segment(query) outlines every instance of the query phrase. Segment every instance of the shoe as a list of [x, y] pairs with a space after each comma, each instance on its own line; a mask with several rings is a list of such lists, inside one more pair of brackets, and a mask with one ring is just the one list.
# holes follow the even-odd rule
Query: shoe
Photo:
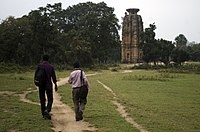
[[77, 120], [75, 121], [79, 121], [83, 120], [83, 117], [80, 117], [75, 119]]
[[49, 116], [43, 116], [43, 119], [46, 120], [51, 120], [51, 117]]
[[76, 121], [80, 121], [80, 119], [78, 118], [76, 118]]
[[84, 112], [80, 111], [80, 120], [83, 120], [83, 113]]
[[83, 120], [83, 112], [80, 112], [76, 118], [76, 122], [77, 121]]
[[51, 115], [46, 111], [45, 110], [43, 117], [45, 120], [47, 120], [45, 119], [51, 120]]

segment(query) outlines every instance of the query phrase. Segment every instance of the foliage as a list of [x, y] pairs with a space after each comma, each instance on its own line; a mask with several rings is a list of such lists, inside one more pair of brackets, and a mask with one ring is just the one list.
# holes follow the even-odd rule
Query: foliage
[[166, 65], [166, 66], [169, 65], [170, 61], [171, 61], [172, 50], [174, 49], [174, 46], [171, 41], [163, 40], [165, 39], [159, 39], [161, 40], [158, 39], [157, 41], [159, 48], [160, 59], [158, 59]]
[[126, 67], [126, 69], [122, 68], [125, 70], [137, 70], [135, 69], [142, 70], [140, 69], [149, 70], [157, 70], [161, 72], [179, 73], [191, 73], [200, 74], [200, 63], [198, 62], [186, 62], [181, 65], [176, 65], [176, 63], [174, 64], [175, 63], [170, 63], [168, 66], [164, 65], [155, 65], [157, 66], [153, 65], [146, 64], [138, 65], [131, 66], [127, 69]]
[[[85, 50], [89, 51], [90, 55], [92, 59], [102, 63], [102, 62], [106, 62], [111, 59], [111, 55], [113, 54], [113, 48], [114, 50], [120, 46], [118, 33], [119, 25], [117, 24], [118, 20], [114, 14], [113, 15], [114, 10], [113, 8], [107, 7], [105, 3], [103, 2], [96, 4], [89, 2], [85, 3], [81, 3], [68, 8], [65, 10], [67, 18], [67, 19], [72, 26], [72, 29], [78, 34], [78, 38], [76, 39], [84, 40], [85, 42], [84, 46], [88, 49]], [[83, 51], [85, 49], [79, 48]]]
[[182, 47], [177, 47], [173, 49], [172, 54], [172, 60], [179, 65], [182, 65], [180, 64], [186, 61], [189, 60], [189, 55], [187, 51], [185, 51], [187, 50]]
[[189, 47], [186, 46], [187, 41], [186, 37], [182, 34], [181, 34], [175, 38], [176, 43], [172, 43], [171, 41], [163, 40], [165, 39], [160, 39], [156, 40], [155, 38], [155, 34], [154, 29], [155, 31], [156, 27], [154, 23], [149, 25], [149, 28], [146, 28], [144, 32], [141, 35], [141, 45], [143, 52], [143, 59], [147, 64], [150, 62], [154, 62], [154, 65], [156, 65], [158, 61], [160, 61], [164, 63], [167, 67], [169, 65], [171, 61], [172, 61], [180, 65], [184, 62], [190, 60], [198, 60], [198, 56], [200, 52], [198, 45], [192, 45], [197, 48], [196, 49], [191, 46]]
[[159, 57], [159, 53], [158, 44], [156, 43], [155, 34], [154, 30], [156, 29], [156, 25], [153, 23], [154, 24], [150, 24], [148, 29], [147, 27], [144, 32], [141, 34], [141, 38], [142, 40], [141, 45], [143, 53], [143, 60], [147, 63], [151, 62], [152, 61], [156, 64], [155, 62], [157, 61]]
[[32, 71], [34, 69], [35, 69], [35, 67], [33, 68], [34, 67], [26, 66], [22, 66], [12, 63], [0, 63], [0, 73], [20, 73]]
[[180, 66], [172, 67], [166, 68], [168, 69], [160, 70], [163, 72], [164, 70], [164, 72], [179, 73], [191, 73], [200, 74], [200, 64], [198, 63], [186, 63]]
[[189, 45], [187, 48], [187, 52], [188, 52], [190, 56], [190, 60], [192, 61], [196, 61], [199, 62], [200, 60], [200, 44], [196, 44], [192, 45]]
[[[114, 8], [108, 6], [103, 2], [97, 3], [87, 2], [85, 3], [80, 3], [76, 5], [70, 6], [65, 9], [62, 9], [62, 3], [55, 3], [54, 5], [48, 4], [44, 7], [40, 7], [36, 10], [32, 10], [29, 14], [19, 18], [15, 18], [11, 16], [4, 20], [0, 24], [0, 63], [11, 63], [24, 66], [32, 66], [38, 64], [41, 60], [41, 56], [44, 54], [50, 54], [50, 60], [53, 64], [62, 65], [72, 65], [75, 60], [79, 60], [82, 66], [91, 67], [95, 65], [102, 64], [115, 63], [120, 61], [120, 39], [118, 31], [121, 28], [114, 12]], [[200, 51], [199, 44], [186, 46], [187, 40], [183, 34], [179, 34], [175, 39], [174, 45], [169, 41], [162, 39], [155, 40], [155, 33], [156, 25], [154, 23], [149, 25], [141, 35], [141, 48], [143, 52], [143, 61], [147, 63], [154, 62], [154, 66], [160, 61], [169, 66], [171, 59], [179, 65], [186, 60], [199, 61]]]
[[124, 75], [123, 80], [134, 81], [170, 81], [170, 79], [176, 78], [180, 77], [180, 76], [173, 74], [172, 74], [168, 72], [161, 72], [160, 74], [152, 75], [133, 75], [135, 76], [131, 75], [125, 76]]
[[53, 5], [47, 4], [47, 7], [40, 7], [36, 10], [32, 10], [28, 15], [20, 18], [9, 17], [0, 24], [0, 50], [2, 51], [0, 54], [0, 62], [9, 63], [13, 63], [21, 65], [34, 65], [40, 62], [42, 54], [49, 54], [51, 57], [51, 62], [59, 64], [72, 64], [75, 60], [79, 60], [83, 66], [90, 66], [95, 63], [105, 63], [112, 62], [120, 60], [120, 43], [118, 31], [120, 27], [118, 24], [118, 20], [114, 12], [114, 8], [109, 7], [103, 2], [95, 4], [96, 3], [88, 2], [86, 3], [80, 3], [76, 5], [70, 6], [66, 9], [62, 9], [61, 3], [57, 3]]
[[187, 38], [182, 34], [179, 34], [175, 39], [176, 43], [176, 47], [186, 47], [187, 42]]
[[1, 62], [10, 63], [14, 63], [22, 65], [26, 65], [30, 64], [32, 59], [30, 57], [29, 51], [31, 51], [32, 50], [30, 45], [29, 45], [31, 38], [30, 40], [31, 33], [29, 25], [28, 20], [26, 17], [15, 19], [13, 18], [15, 17], [8, 17], [7, 19], [3, 21], [3, 22], [0, 26], [0, 48], [1, 50], [0, 57], [1, 55], [0, 60]]

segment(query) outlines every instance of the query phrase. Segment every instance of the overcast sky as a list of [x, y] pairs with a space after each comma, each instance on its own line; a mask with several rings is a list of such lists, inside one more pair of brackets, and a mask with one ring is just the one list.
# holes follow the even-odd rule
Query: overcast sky
[[[145, 28], [149, 27], [149, 24], [155, 23], [157, 29], [155, 30], [156, 34], [156, 38], [162, 38], [170, 41], [174, 41], [175, 37], [180, 34], [184, 34], [187, 39], [191, 42], [194, 41], [200, 43], [200, 0], [104, 0], [107, 5], [107, 6], [115, 8], [115, 13], [121, 24], [121, 17], [124, 17], [125, 12], [127, 8], [138, 8], [141, 10], [137, 13], [142, 16], [144, 27]], [[48, 4], [52, 4], [56, 3], [61, 2], [63, 9], [76, 4], [89, 1], [87, 0], [0, 0], [0, 19], [1, 21], [8, 17], [8, 16], [21, 17], [24, 15], [28, 15], [28, 13], [32, 10], [38, 9], [38, 7], [44, 7]], [[98, 3], [103, 1], [103, 0], [90, 0], [91, 2]], [[121, 36], [121, 31], [120, 34]]]

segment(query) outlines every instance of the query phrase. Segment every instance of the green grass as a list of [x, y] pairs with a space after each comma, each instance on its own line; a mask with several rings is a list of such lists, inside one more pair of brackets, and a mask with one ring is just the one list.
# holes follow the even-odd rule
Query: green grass
[[[124, 105], [126, 110], [133, 119], [149, 131], [163, 132], [168, 131], [179, 132], [200, 131], [200, 111], [199, 113], [200, 105], [200, 74], [182, 73], [176, 73], [152, 71], [140, 70], [135, 70], [130, 73], [122, 73], [118, 70], [114, 72], [108, 71], [99, 71], [97, 75], [88, 77], [90, 85], [88, 98], [88, 102], [86, 106], [86, 110], [84, 114], [85, 120], [97, 127], [99, 132], [137, 132], [138, 130], [124, 120], [116, 110], [116, 106], [112, 104], [113, 96], [111, 93], [104, 89], [102, 85], [97, 82], [98, 79], [113, 90], [119, 99], [118, 101], [123, 105]], [[47, 120], [42, 120], [40, 112], [40, 106], [24, 103], [20, 101], [18, 96], [8, 95], [0, 95], [0, 131], [22, 131], [29, 132], [42, 131], [46, 132], [51, 131], [52, 123]], [[35, 89], [33, 82], [33, 73], [13, 74], [0, 74], [0, 91], [12, 91], [17, 93], [21, 93], [29, 88]], [[59, 92], [62, 97], [62, 101], [73, 108], [71, 90], [71, 86], [68, 84], [58, 88]], [[28, 95], [28, 98], [38, 103], [38, 92], [34, 92]], [[70, 71], [65, 71], [63, 72], [57, 72], [58, 79], [69, 76]], [[86, 73], [95, 73], [92, 71], [86, 71]]]
[[[95, 126], [96, 127], [97, 127], [99, 132], [107, 131], [112, 132], [122, 132], [120, 131], [132, 132], [132, 131], [136, 132], [138, 131], [134, 128], [130, 126], [132, 125], [127, 124], [123, 118], [122, 119], [116, 110], [115, 111], [115, 106], [112, 104], [110, 100], [112, 99], [110, 93], [109, 94], [106, 90], [102, 89], [102, 86], [96, 83], [98, 82], [94, 81], [91, 81], [92, 77], [89, 77], [91, 87], [89, 90], [88, 101], [86, 107], [86, 109], [84, 115], [84, 120], [89, 122]], [[73, 108], [73, 106], [71, 88], [69, 85], [67, 85], [59, 88], [59, 92], [62, 97], [62, 101], [65, 103], [66, 103], [71, 106], [72, 110]]]
[[[50, 127], [51, 127], [51, 122], [42, 119], [40, 113], [40, 107], [35, 105], [32, 105], [25, 103], [20, 102], [18, 98], [17, 97], [5, 96], [0, 96], [0, 99], [5, 101], [1, 101], [0, 106], [1, 107], [0, 112], [0, 126], [1, 130], [0, 131], [4, 132], [13, 130], [14, 131], [23, 131], [27, 132], [44, 131], [48, 132], [52, 131]], [[2, 102], [6, 101], [6, 105]]]
[[0, 90], [3, 91], [10, 91], [19, 92], [24, 91], [28, 88], [30, 88], [34, 87], [33, 80], [33, 73], [26, 73], [20, 74], [13, 73], [9, 74], [0, 74], [0, 83], [1, 85]]
[[[115, 75], [111, 74], [103, 75], [103, 77], [100, 77], [99, 80], [108, 86], [111, 87], [120, 99], [121, 103], [125, 105], [126, 109], [135, 120], [140, 124], [141, 124], [150, 131], [186, 131], [200, 131], [200, 111], [199, 113], [200, 105], [200, 76], [196, 74], [172, 74], [173, 78], [168, 78], [168, 81], [162, 81], [166, 76], [162, 77], [155, 71], [134, 71], [136, 72], [123, 74], [117, 73]], [[145, 78], [149, 77], [152, 79], [146, 79], [137, 80], [137, 78], [131, 79], [128, 77], [136, 75], [145, 76]], [[160, 80], [156, 77], [160, 76]]]
[[[43, 119], [40, 112], [40, 106], [38, 105], [29, 104], [22, 102], [19, 100], [19, 96], [15, 95], [0, 95], [0, 131], [3, 132], [15, 131], [32, 132], [38, 132], [40, 131], [49, 132], [53, 131], [51, 129], [52, 125], [51, 121]], [[0, 91], [11, 91], [17, 93], [21, 93], [29, 88], [30, 88], [34, 89], [33, 80], [32, 75], [33, 77], [33, 73], [24, 73], [22, 74], [0, 74]]]

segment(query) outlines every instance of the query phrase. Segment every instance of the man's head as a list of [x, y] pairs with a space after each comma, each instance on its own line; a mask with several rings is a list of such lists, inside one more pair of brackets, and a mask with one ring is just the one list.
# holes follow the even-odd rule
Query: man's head
[[80, 65], [78, 61], [74, 63], [73, 66], [75, 68], [80, 68]]
[[49, 59], [49, 55], [45, 54], [44, 56], [43, 54], [43, 61], [48, 61]]

